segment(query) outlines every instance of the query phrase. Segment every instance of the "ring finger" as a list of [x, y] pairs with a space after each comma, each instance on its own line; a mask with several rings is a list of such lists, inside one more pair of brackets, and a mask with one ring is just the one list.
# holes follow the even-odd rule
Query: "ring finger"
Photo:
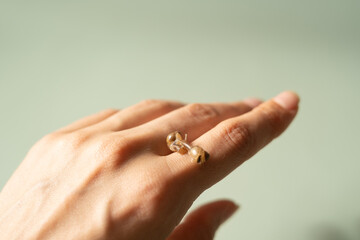
[[192, 141], [222, 121], [229, 118], [241, 115], [251, 110], [262, 102], [257, 99], [249, 99], [244, 101], [231, 103], [196, 104], [190, 104], [145, 124], [139, 126], [137, 130], [143, 132], [143, 137], [147, 139], [146, 141], [152, 144], [151, 148], [159, 155], [166, 155], [170, 151], [164, 143], [164, 139], [170, 132], [177, 131], [185, 133], [189, 133], [188, 140]]

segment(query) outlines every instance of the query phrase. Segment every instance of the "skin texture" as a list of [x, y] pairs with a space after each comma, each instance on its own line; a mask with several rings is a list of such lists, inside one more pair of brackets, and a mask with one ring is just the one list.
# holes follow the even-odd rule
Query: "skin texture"
[[[3, 239], [85, 239], [89, 240], [106, 239], [167, 239], [172, 240], [183, 239], [212, 240], [217, 228], [237, 210], [238, 206], [229, 200], [221, 200], [207, 204], [189, 214], [180, 222], [196, 198], [205, 190], [226, 176], [284, 131], [296, 115], [299, 100], [296, 94], [286, 91], [275, 98], [265, 102], [254, 99], [231, 103], [193, 104], [154, 100], [148, 100], [120, 111], [110, 109], [85, 118], [46, 136], [36, 143], [0, 193], [0, 231]], [[199, 165], [191, 161], [191, 156], [171, 152], [166, 146], [166, 136], [172, 131], [179, 131], [188, 134], [188, 142], [193, 146], [200, 146], [210, 154], [210, 158], [205, 164]]]

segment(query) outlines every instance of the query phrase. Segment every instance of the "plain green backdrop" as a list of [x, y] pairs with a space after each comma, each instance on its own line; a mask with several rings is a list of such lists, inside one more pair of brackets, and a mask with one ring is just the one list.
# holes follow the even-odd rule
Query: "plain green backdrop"
[[360, 97], [360, 0], [313, 0], [291, 1], [280, 0], [156, 1], [76, 1], [8, 1], [0, 0], [0, 107], [1, 111], [0, 138], [0, 188], [4, 185], [32, 145], [42, 136], [75, 120], [105, 108], [123, 108], [148, 98], [180, 100], [186, 102], [232, 101], [254, 96], [267, 99], [286, 89], [296, 90], [302, 98], [298, 116], [287, 132], [249, 161], [242, 165], [227, 178], [208, 190], [194, 203], [194, 207], [206, 202], [220, 198], [229, 198], [241, 205], [241, 209], [219, 230], [216, 239], [277, 240], [360, 240], [360, 147], [359, 143]]

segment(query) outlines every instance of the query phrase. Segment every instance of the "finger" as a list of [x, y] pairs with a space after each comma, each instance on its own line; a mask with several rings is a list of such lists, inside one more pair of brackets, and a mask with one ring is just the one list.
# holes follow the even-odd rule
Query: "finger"
[[77, 121], [69, 125], [58, 130], [60, 132], [70, 132], [78, 130], [92, 125], [96, 124], [113, 115], [118, 112], [119, 112], [119, 110], [113, 109], [107, 109], [105, 110], [104, 110], [95, 114], [88, 116]]
[[252, 109], [260, 105], [263, 101], [257, 98], [249, 98], [242, 100], [242, 102], [248, 105]]
[[189, 160], [189, 156], [186, 156], [174, 153], [167, 158], [169, 167], [171, 167], [173, 171], [178, 172], [178, 176], [191, 175], [200, 178], [195, 180], [190, 178], [192, 182], [199, 183], [200, 187], [207, 187], [215, 183], [224, 177], [242, 163], [249, 158], [283, 132], [291, 122], [297, 113], [299, 99], [297, 95], [291, 92], [283, 92], [273, 99], [262, 104], [250, 112], [241, 116], [229, 119], [220, 124], [194, 141], [191, 145], [197, 145], [203, 147], [210, 155], [209, 160], [205, 163], [200, 172], [197, 165], [193, 163]]
[[118, 131], [127, 129], [132, 128], [145, 123], [161, 116], [179, 108], [185, 105], [185, 104], [179, 102], [158, 100], [146, 100], [130, 107], [126, 108], [102, 122], [98, 124], [97, 128], [113, 131]]
[[164, 139], [170, 132], [177, 131], [188, 134], [188, 141], [192, 141], [222, 121], [229, 118], [240, 115], [252, 110], [255, 105], [256, 105], [254, 100], [248, 100], [249, 104], [245, 101], [231, 103], [191, 104], [187, 105], [161, 117], [141, 126], [140, 131], [144, 133], [144, 138], [150, 138], [146, 140], [152, 144], [151, 148], [159, 155], [165, 155], [170, 153], [170, 151], [164, 143]]
[[168, 238], [168, 240], [211, 240], [214, 238], [215, 233], [219, 226], [234, 214], [238, 207], [234, 202], [227, 200], [222, 200], [210, 203], [209, 203], [200, 207], [189, 214], [180, 225], [179, 224]]

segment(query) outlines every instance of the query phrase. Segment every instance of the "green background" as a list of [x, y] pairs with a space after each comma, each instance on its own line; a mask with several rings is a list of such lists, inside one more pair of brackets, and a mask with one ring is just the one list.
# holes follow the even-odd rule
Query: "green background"
[[276, 0], [160, 1], [32, 1], [0, 0], [0, 107], [1, 111], [0, 138], [0, 188], [4, 185], [33, 143], [44, 135], [77, 119], [105, 108], [123, 108], [148, 98], [181, 100], [187, 102], [232, 101], [255, 95], [265, 100], [286, 89], [296, 90], [302, 98], [299, 115], [286, 133], [220, 183], [207, 191], [195, 202], [194, 206], [219, 198], [231, 198], [241, 205], [241, 209], [219, 231], [215, 239], [278, 240], [360, 240], [360, 155], [359, 151], [360, 89], [360, 1], [309, 0], [295, 1]]

